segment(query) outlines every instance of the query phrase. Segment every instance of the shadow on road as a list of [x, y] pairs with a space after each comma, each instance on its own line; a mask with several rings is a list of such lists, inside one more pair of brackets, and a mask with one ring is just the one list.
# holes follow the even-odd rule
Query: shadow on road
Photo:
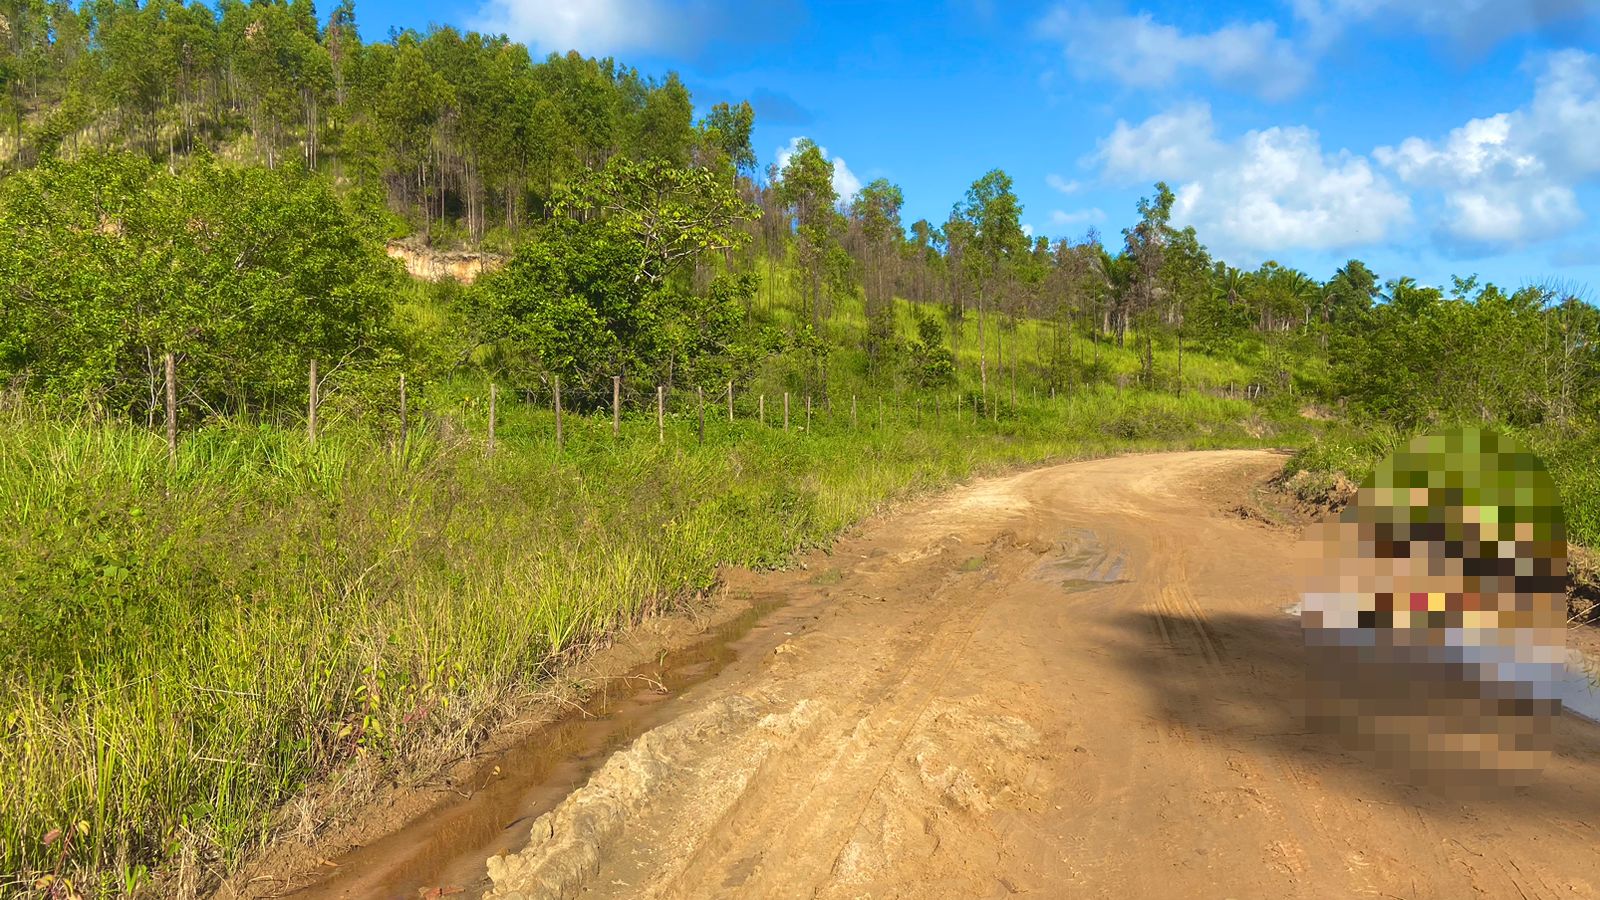
[[1313, 774], [1323, 791], [1347, 793], [1364, 801], [1397, 804], [1426, 810], [1435, 815], [1469, 818], [1487, 802], [1499, 811], [1532, 816], [1560, 816], [1589, 821], [1600, 807], [1600, 726], [1564, 715], [1555, 725], [1555, 758], [1532, 786], [1467, 793], [1420, 787], [1401, 773], [1376, 767], [1368, 755], [1345, 749], [1335, 735], [1308, 731], [1304, 719], [1306, 653], [1297, 619], [1279, 615], [1211, 614], [1203, 622], [1141, 610], [1127, 613], [1116, 622], [1128, 635], [1113, 650], [1131, 685], [1143, 688], [1169, 728], [1199, 736], [1219, 750], [1255, 754], [1268, 764], [1281, 761]]

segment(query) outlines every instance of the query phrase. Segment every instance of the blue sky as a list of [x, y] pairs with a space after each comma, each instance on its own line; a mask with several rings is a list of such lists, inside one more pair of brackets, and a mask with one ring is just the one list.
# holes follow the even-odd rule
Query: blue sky
[[364, 34], [380, 40], [391, 26], [424, 28], [431, 22], [506, 33], [541, 52], [570, 49], [615, 57], [652, 75], [678, 70], [702, 107], [719, 100], [752, 99], [757, 107], [756, 147], [766, 164], [798, 136], [812, 137], [837, 159], [841, 189], [884, 176], [904, 189], [907, 217], [942, 221], [972, 181], [994, 166], [1011, 173], [1035, 234], [1077, 237], [1092, 225], [1112, 243], [1132, 218], [1135, 200], [1163, 178], [1179, 193], [1175, 219], [1195, 226], [1216, 255], [1247, 267], [1271, 258], [1325, 278], [1347, 258], [1362, 257], [1384, 278], [1408, 274], [1430, 284], [1473, 273], [1508, 286], [1549, 279], [1600, 289], [1600, 0], [1302, 0], [1217, 4], [946, 0], [855, 2], [812, 0], [459, 0], [422, 7], [386, 0], [368, 0], [357, 9]]

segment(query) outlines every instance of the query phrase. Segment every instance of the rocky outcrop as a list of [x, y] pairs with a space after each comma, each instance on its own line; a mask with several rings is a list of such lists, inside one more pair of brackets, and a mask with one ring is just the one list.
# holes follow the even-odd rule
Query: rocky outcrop
[[505, 257], [495, 254], [467, 251], [443, 251], [403, 241], [393, 241], [386, 245], [387, 255], [400, 261], [412, 277], [430, 281], [451, 279], [463, 284], [469, 284], [485, 273], [494, 271], [505, 263]]

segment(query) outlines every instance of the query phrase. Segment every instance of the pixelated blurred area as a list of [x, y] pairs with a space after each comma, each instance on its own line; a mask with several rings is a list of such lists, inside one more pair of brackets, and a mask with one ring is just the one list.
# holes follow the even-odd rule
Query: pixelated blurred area
[[1556, 690], [1565, 668], [1567, 550], [1564, 521], [1556, 486], [1537, 457], [1514, 441], [1487, 429], [1465, 427], [1419, 437], [1381, 463], [1338, 519], [1307, 535], [1308, 569], [1301, 610], [1308, 664], [1305, 714], [1309, 728], [1337, 735], [1350, 747], [1426, 786], [1481, 789], [1525, 785], [1535, 778], [1553, 751], [1553, 725], [1562, 708]]

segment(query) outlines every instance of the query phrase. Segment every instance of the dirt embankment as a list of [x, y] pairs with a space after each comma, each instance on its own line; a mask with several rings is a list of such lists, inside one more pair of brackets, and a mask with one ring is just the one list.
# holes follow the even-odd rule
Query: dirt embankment
[[470, 284], [482, 275], [496, 270], [505, 264], [506, 258], [497, 254], [469, 251], [451, 251], [439, 250], [410, 241], [391, 241], [385, 247], [388, 256], [401, 262], [411, 277], [429, 281], [453, 280], [463, 284]]

